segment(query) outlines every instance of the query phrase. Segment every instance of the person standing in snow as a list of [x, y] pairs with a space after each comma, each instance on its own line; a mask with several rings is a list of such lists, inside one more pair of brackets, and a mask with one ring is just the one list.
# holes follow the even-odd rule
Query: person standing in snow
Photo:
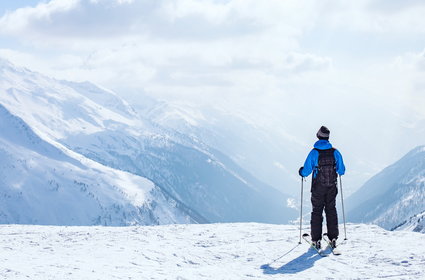
[[319, 250], [321, 246], [320, 242], [322, 237], [323, 210], [325, 211], [327, 224], [327, 233], [333, 247], [336, 247], [336, 241], [339, 235], [338, 224], [338, 220], [336, 208], [336, 197], [338, 192], [337, 185], [337, 177], [345, 174], [345, 168], [341, 154], [337, 149], [333, 148], [329, 140], [330, 132], [327, 127], [323, 126], [319, 129], [316, 135], [319, 140], [314, 144], [314, 148], [309, 153], [303, 167], [299, 168], [299, 175], [303, 177], [309, 176], [312, 172], [311, 201], [312, 205], [311, 222], [311, 238], [314, 246]]

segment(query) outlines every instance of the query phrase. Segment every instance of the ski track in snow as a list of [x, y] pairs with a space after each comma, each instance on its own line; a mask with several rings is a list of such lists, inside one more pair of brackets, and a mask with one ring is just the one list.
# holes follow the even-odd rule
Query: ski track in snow
[[298, 245], [299, 232], [296, 226], [247, 223], [234, 224], [180, 225], [125, 227], [71, 227], [49, 226], [0, 225], [0, 279], [284, 279], [424, 279], [423, 272], [425, 268], [425, 248], [423, 244], [423, 234], [403, 231], [389, 232], [376, 226], [352, 224], [348, 226], [349, 239], [340, 246], [343, 255], [339, 256], [319, 257], [305, 242]]

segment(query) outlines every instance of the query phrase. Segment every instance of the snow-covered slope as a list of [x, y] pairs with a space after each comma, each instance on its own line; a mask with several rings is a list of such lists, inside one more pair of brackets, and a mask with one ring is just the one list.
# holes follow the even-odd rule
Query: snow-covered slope
[[[94, 85], [87, 83], [78, 86], [73, 83], [58, 81], [47, 77], [24, 68], [16, 67], [4, 60], [0, 65], [0, 91], [1, 89], [0, 102], [12, 113], [20, 117], [43, 138], [53, 140], [61, 139], [71, 135], [82, 134], [90, 134], [110, 129], [127, 129], [132, 128], [141, 130], [143, 127], [141, 122], [137, 122], [133, 114], [117, 96], [107, 90], [95, 95]], [[73, 88], [87, 88], [83, 95]], [[110, 108], [105, 107], [101, 104], [110, 104], [114, 105]], [[107, 101], [115, 99], [113, 103]]]
[[399, 225], [393, 228], [393, 230], [409, 230], [417, 232], [425, 233], [425, 211], [411, 217], [410, 218]]
[[131, 107], [112, 92], [100, 88], [90, 83], [77, 83], [55, 80], [22, 68], [16, 67], [3, 60], [0, 64], [0, 103], [13, 114], [23, 119], [42, 139], [61, 144], [73, 151], [81, 154], [104, 165], [145, 177], [152, 181], [169, 197], [192, 210], [193, 215], [212, 222], [252, 221], [278, 223], [285, 223], [297, 216], [297, 212], [288, 206], [289, 197], [261, 182], [241, 168], [225, 155], [178, 132], [163, 128], [137, 115]]
[[348, 240], [339, 246], [342, 255], [336, 256], [321, 257], [305, 243], [298, 245], [298, 231], [296, 226], [259, 224], [208, 224], [206, 225], [177, 225], [134, 227], [74, 227], [20, 226], [12, 225], [0, 226], [0, 278], [5, 279], [183, 279], [199, 280], [204, 279], [386, 279], [422, 279], [425, 265], [425, 249], [423, 245], [423, 234], [403, 231], [389, 232], [376, 226], [348, 224]]
[[425, 146], [420, 146], [411, 151], [401, 159], [392, 165], [386, 168], [368, 181], [360, 190], [348, 198], [347, 204], [349, 209], [347, 217], [349, 221], [358, 222], [367, 222], [379, 225], [387, 229], [391, 229], [410, 219], [413, 216], [424, 211], [425, 207]]
[[150, 181], [144, 178], [103, 166], [70, 151], [63, 147], [49, 143], [37, 136], [23, 120], [11, 114], [4, 106], [0, 106], [0, 223], [67, 225], [112, 225], [157, 224], [195, 222], [190, 216], [179, 208], [177, 203], [165, 195]]
[[290, 135], [283, 133], [275, 128], [266, 127], [256, 124], [253, 119], [240, 113], [216, 107], [212, 104], [207, 107], [196, 107], [183, 102], [152, 101], [143, 106], [141, 105], [135, 108], [142, 114], [159, 125], [180, 131], [221, 151], [227, 155], [240, 166], [254, 174], [263, 181], [288, 194], [298, 195], [298, 180], [297, 171], [301, 162], [298, 162], [299, 155], [305, 153], [305, 148]]

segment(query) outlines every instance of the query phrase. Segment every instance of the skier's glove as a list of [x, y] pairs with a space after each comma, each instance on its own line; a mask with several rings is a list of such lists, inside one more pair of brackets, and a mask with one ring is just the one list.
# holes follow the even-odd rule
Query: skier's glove
[[304, 177], [301, 172], [302, 172], [303, 168], [304, 167], [300, 167], [299, 171], [299, 175], [302, 177]]

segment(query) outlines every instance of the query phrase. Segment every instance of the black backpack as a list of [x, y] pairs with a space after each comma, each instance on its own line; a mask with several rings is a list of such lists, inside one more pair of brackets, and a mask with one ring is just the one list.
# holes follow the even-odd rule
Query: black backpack
[[313, 179], [313, 184], [317, 184], [329, 186], [337, 185], [337, 179], [336, 164], [335, 160], [334, 153], [336, 149], [334, 148], [324, 150], [320, 150], [315, 148], [319, 152], [318, 165], [315, 169], [316, 171], [316, 175]]

